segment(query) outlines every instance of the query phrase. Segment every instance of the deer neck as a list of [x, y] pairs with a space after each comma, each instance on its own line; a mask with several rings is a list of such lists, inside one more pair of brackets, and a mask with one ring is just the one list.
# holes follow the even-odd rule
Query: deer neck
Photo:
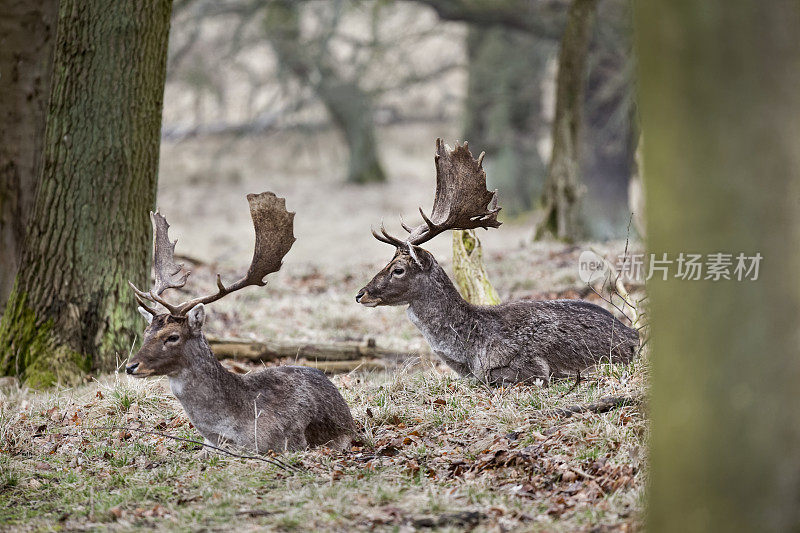
[[228, 371], [221, 365], [212, 352], [204, 335], [188, 341], [185, 346], [187, 359], [190, 363], [174, 375], [169, 376], [170, 389], [187, 411], [191, 410], [187, 406], [197, 406], [202, 409], [213, 405], [218, 408], [226, 403], [225, 399], [229, 396], [230, 392], [240, 387], [239, 376]]
[[407, 312], [410, 319], [427, 340], [433, 350], [448, 362], [468, 364], [475, 338], [470, 338], [470, 332], [475, 329], [476, 321], [474, 307], [463, 299], [443, 269], [438, 265], [434, 265], [423, 289], [418, 292], [418, 296], [410, 302]]

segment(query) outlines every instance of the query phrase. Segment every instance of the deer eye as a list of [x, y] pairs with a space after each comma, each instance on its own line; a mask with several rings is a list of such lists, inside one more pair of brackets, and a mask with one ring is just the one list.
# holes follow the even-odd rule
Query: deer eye
[[393, 270], [393, 274], [397, 276], [399, 276], [403, 275], [405, 271], [403, 268], [399, 267], [398, 267]]
[[169, 343], [174, 343], [179, 341], [180, 340], [180, 336], [177, 334], [173, 334], [168, 337], [167, 336], [166, 342]]

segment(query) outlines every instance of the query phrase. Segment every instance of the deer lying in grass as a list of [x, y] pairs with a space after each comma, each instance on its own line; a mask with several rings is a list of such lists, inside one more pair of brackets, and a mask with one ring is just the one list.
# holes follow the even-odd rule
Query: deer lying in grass
[[461, 376], [472, 376], [489, 385], [541, 381], [548, 386], [552, 377], [576, 376], [603, 361], [627, 363], [633, 359], [638, 343], [638, 332], [624, 325], [605, 309], [580, 300], [514, 301], [495, 306], [473, 305], [464, 300], [433, 256], [419, 246], [447, 230], [499, 227], [496, 193], [486, 191], [486, 176], [482, 166], [483, 153], [475, 160], [465, 144], [452, 150], [438, 138], [436, 145], [437, 186], [433, 209], [430, 219], [419, 209], [425, 223], [413, 228], [400, 221], [409, 234], [405, 240], [391, 236], [382, 224], [380, 234], [372, 231], [376, 239], [396, 247], [394, 258], [356, 295], [356, 301], [368, 307], [383, 305], [408, 305], [407, 314], [439, 357]]
[[[254, 373], [239, 375], [227, 371], [214, 356], [202, 331], [205, 313], [204, 306], [244, 287], [265, 285], [263, 277], [280, 269], [282, 258], [293, 245], [293, 214], [286, 211], [285, 200], [269, 192], [247, 196], [256, 234], [254, 256], [246, 275], [238, 281], [226, 287], [217, 274], [218, 292], [176, 305], [171, 304], [160, 296], [166, 289], [183, 287], [190, 273], [181, 274], [182, 266], [174, 263], [174, 243], [169, 241], [167, 220], [158, 213], [153, 214], [155, 287], [147, 292], [140, 291], [131, 283], [142, 314], [148, 322], [142, 347], [129, 362], [125, 372], [136, 377], [167, 375], [172, 391], [182, 405], [191, 421], [209, 444], [231, 443], [241, 448], [260, 452], [304, 449], [308, 446], [325, 445], [342, 450], [349, 445], [354, 424], [348, 407], [338, 390], [320, 370], [291, 366], [271, 367]], [[159, 313], [147, 304], [145, 300], [162, 305], [168, 312]]]

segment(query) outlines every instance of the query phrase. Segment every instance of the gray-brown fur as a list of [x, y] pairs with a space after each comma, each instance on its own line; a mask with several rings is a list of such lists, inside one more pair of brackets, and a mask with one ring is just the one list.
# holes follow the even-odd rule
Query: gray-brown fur
[[228, 372], [213, 355], [202, 332], [203, 307], [200, 303], [184, 317], [175, 317], [165, 314], [155, 316], [147, 327], [142, 348], [130, 361], [126, 369], [129, 374], [139, 377], [168, 375], [171, 389], [184, 408], [192, 423], [208, 442], [214, 445], [226, 444], [263, 453], [267, 451], [301, 450], [310, 447], [324, 445], [337, 449], [347, 449], [355, 426], [348, 406], [335, 386], [319, 370], [293, 366], [272, 367], [244, 375]]
[[578, 300], [516, 301], [494, 306], [476, 306], [465, 301], [431, 254], [419, 247], [414, 247], [415, 260], [406, 248], [399, 247], [391, 262], [358, 293], [357, 301], [367, 306], [386, 305], [408, 305], [407, 314], [438, 355], [461, 376], [471, 376], [490, 385], [541, 380], [548, 385], [551, 377], [566, 377], [588, 369], [603, 361], [627, 364], [634, 358], [638, 344], [638, 333], [624, 325], [606, 310], [588, 302]]

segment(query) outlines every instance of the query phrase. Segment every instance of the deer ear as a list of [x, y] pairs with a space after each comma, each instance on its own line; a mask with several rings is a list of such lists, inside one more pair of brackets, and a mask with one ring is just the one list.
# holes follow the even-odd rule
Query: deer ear
[[153, 319], [153, 315], [140, 306], [136, 308], [138, 311], [147, 322], [149, 326]]
[[195, 306], [187, 313], [188, 325], [192, 331], [199, 331], [202, 327], [204, 323], [205, 313], [204, 308], [204, 304], [200, 303]]
[[432, 265], [431, 259], [431, 255], [423, 249], [414, 245], [409, 244], [408, 247], [409, 253], [418, 266], [424, 270], [428, 270]]

